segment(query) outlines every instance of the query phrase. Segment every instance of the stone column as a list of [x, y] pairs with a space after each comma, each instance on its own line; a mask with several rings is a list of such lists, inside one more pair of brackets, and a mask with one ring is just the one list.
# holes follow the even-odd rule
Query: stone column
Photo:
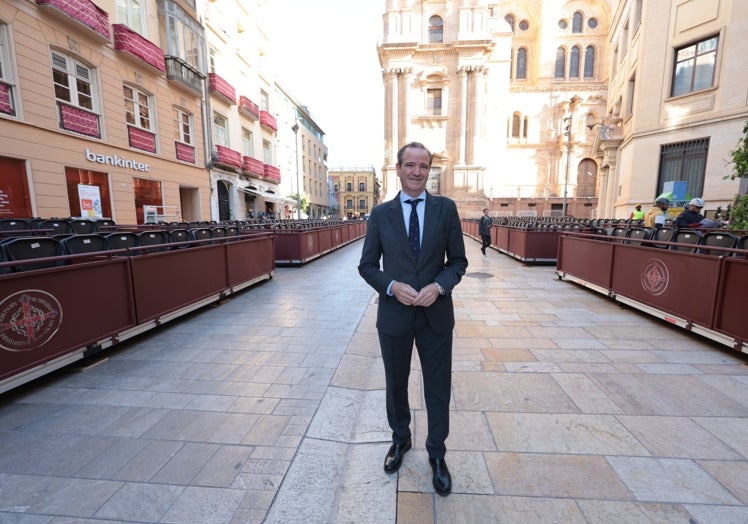
[[399, 148], [399, 91], [400, 69], [390, 69], [391, 81], [391, 100], [392, 102], [389, 114], [390, 118], [391, 135], [391, 154], [393, 163], [396, 163], [396, 155]]
[[466, 135], [467, 113], [467, 78], [468, 68], [464, 67], [460, 67], [457, 72], [460, 83], [460, 95], [459, 104], [460, 118], [458, 127], [459, 131], [459, 146], [457, 162], [460, 165], [464, 165], [466, 157]]

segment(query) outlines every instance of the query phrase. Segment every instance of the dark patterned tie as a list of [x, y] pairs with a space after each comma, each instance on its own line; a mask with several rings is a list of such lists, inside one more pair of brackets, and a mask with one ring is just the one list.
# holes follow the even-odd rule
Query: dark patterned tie
[[411, 211], [409, 223], [409, 230], [408, 241], [412, 254], [414, 260], [417, 261], [420, 253], [420, 228], [416, 205], [424, 199], [418, 198], [414, 199], [406, 200], [405, 202], [411, 205]]

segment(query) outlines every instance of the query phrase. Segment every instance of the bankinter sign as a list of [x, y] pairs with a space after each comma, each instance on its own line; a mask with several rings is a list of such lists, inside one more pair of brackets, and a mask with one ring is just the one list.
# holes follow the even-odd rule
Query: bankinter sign
[[131, 169], [142, 172], [149, 172], [150, 168], [150, 164], [145, 164], [132, 160], [127, 160], [124, 156], [112, 155], [99, 155], [86, 148], [85, 153], [86, 159], [91, 162], [123, 168]]

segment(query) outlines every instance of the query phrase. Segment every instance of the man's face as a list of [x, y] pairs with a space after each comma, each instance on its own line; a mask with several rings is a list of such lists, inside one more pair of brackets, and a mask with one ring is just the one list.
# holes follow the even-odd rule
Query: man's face
[[409, 196], [416, 197], [421, 194], [424, 190], [428, 181], [429, 171], [429, 156], [426, 150], [419, 148], [409, 148], [404, 151], [402, 164], [397, 164], [396, 167], [398, 176], [401, 182], [403, 192]]

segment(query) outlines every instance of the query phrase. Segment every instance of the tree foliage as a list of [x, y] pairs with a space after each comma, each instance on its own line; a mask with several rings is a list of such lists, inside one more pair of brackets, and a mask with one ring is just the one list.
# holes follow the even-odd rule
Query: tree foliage
[[[731, 151], [731, 160], [733, 172], [725, 178], [731, 179], [748, 177], [748, 120], [743, 127], [743, 136], [739, 141], [735, 149]], [[743, 195], [737, 194], [729, 213], [729, 228], [732, 230], [748, 230], [748, 195]]]

